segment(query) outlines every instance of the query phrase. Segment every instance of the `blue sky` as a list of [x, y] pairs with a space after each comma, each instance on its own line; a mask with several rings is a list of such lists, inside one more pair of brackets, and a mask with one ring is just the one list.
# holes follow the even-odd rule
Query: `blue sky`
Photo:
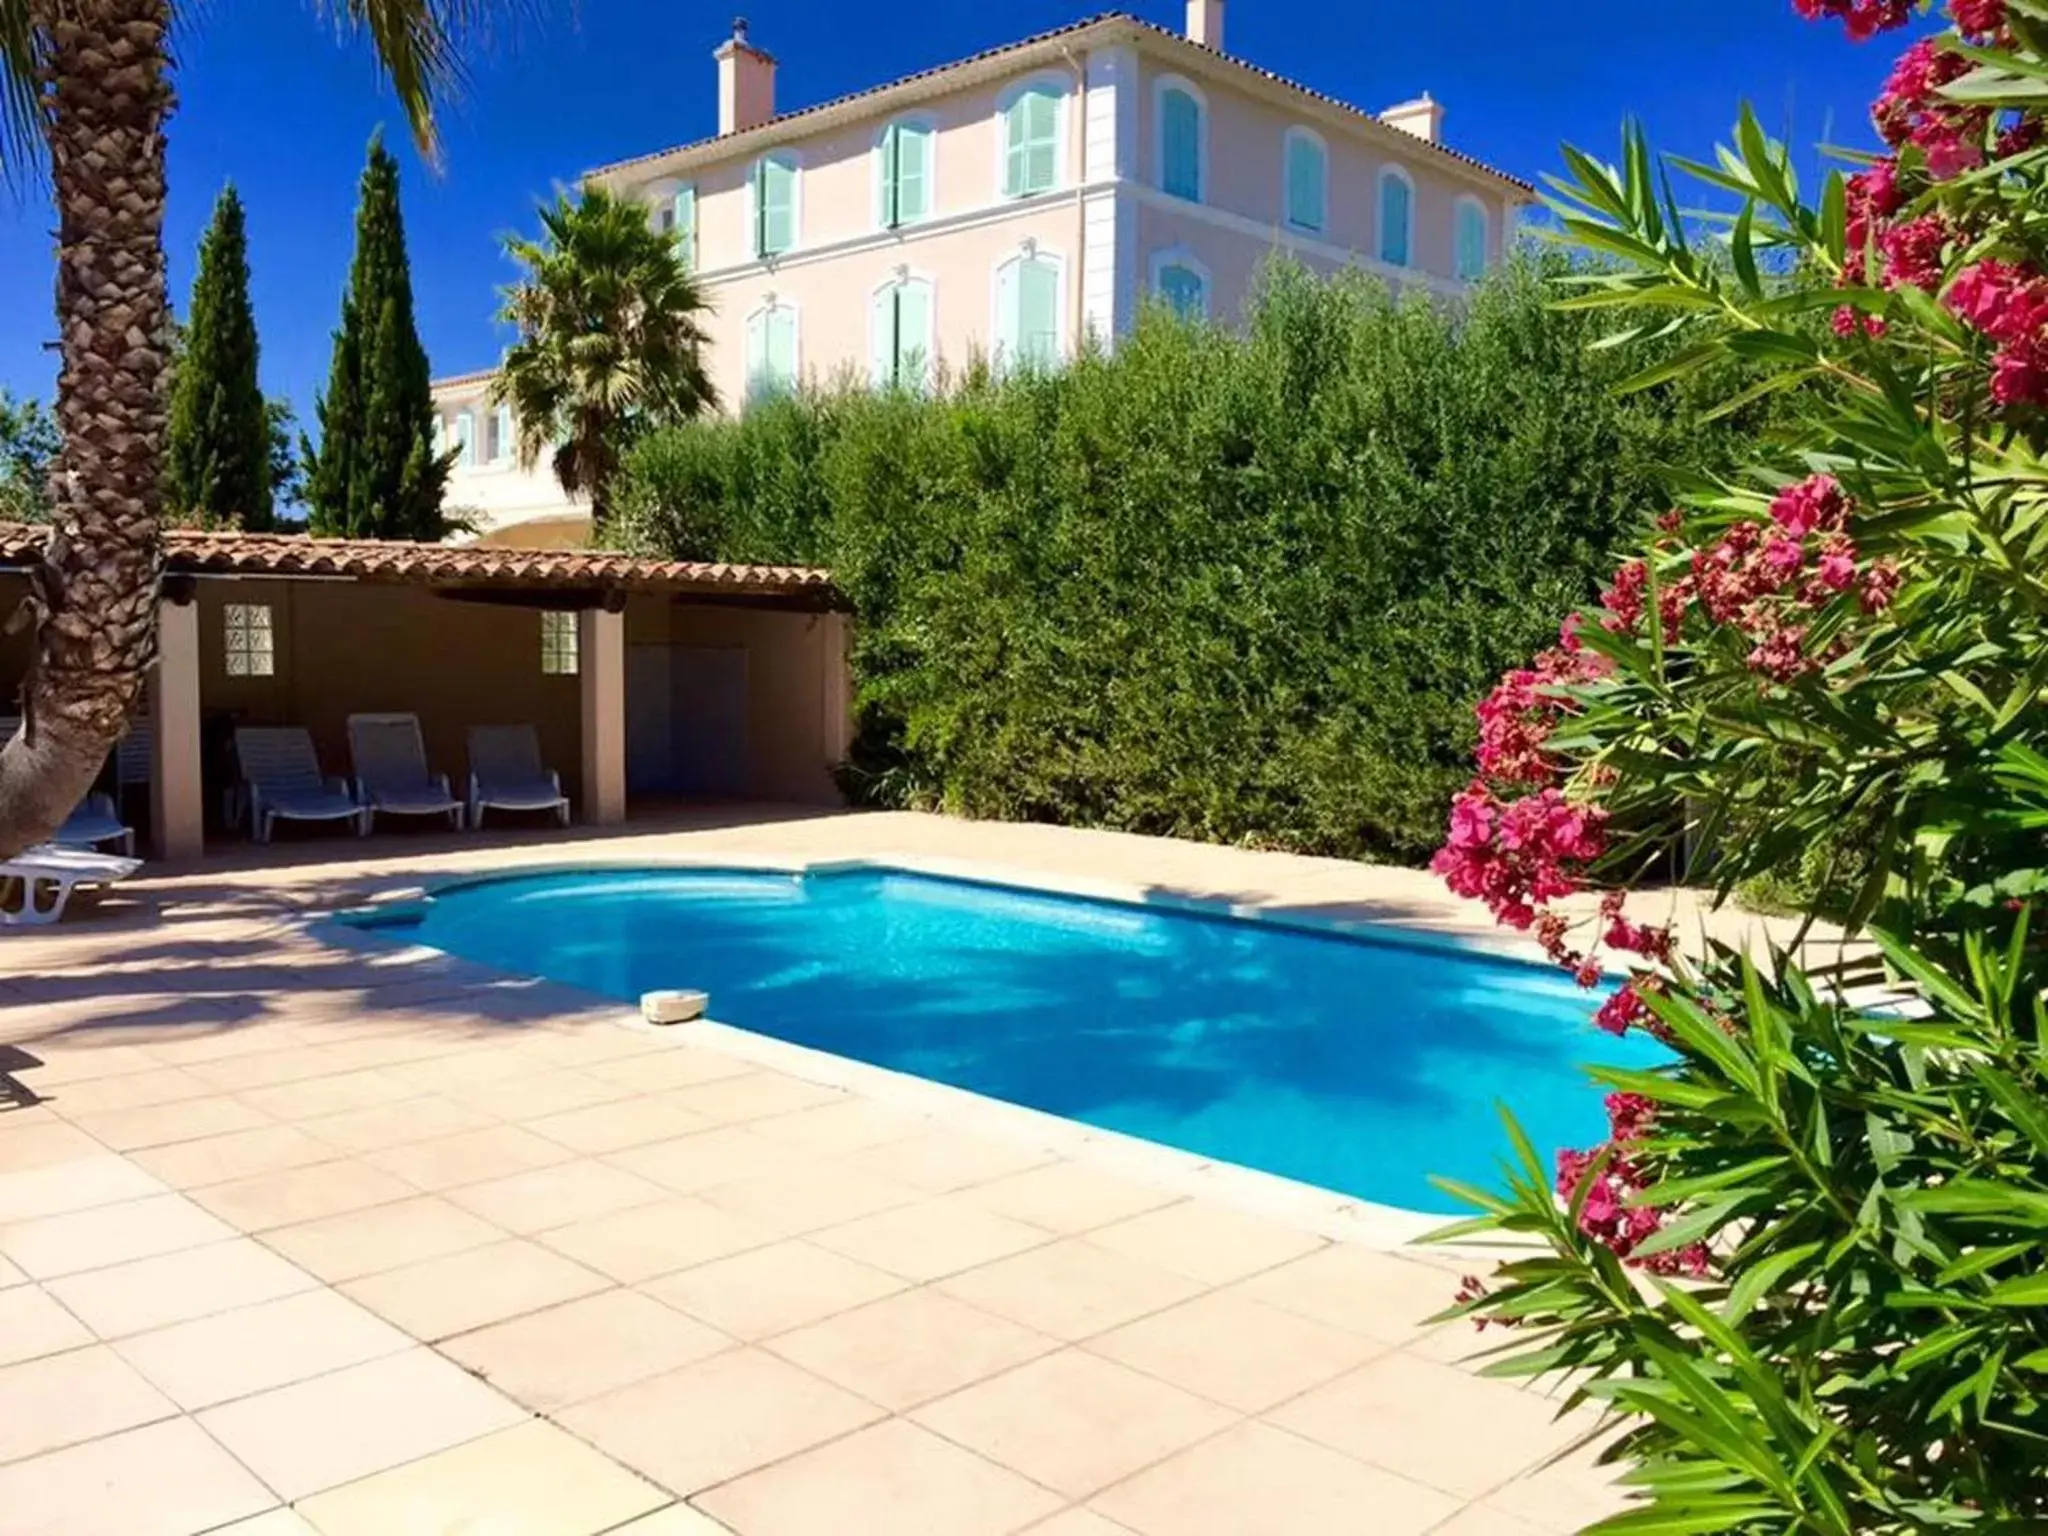
[[[337, 46], [311, 5], [285, 0], [206, 0], [179, 42], [181, 107], [170, 131], [169, 257], [174, 301], [182, 311], [198, 241], [217, 190], [232, 177], [247, 204], [265, 388], [290, 397], [304, 419], [323, 380], [350, 248], [355, 187], [368, 134], [380, 124], [404, 155], [405, 203], [422, 335], [437, 374], [490, 365], [504, 340], [492, 322], [496, 290], [510, 277], [497, 237], [531, 225], [535, 197], [593, 165], [701, 137], [715, 128], [714, 48], [729, 31], [733, 0], [535, 0], [543, 14], [476, 53], [471, 83], [445, 120], [445, 167], [437, 175], [418, 160], [362, 45]], [[1800, 22], [1787, 0], [1680, 6], [1625, 0], [1434, 0], [1423, 6], [1228, 0], [1229, 51], [1364, 107], [1379, 108], [1429, 89], [1447, 108], [1446, 136], [1453, 145], [1530, 179], [1557, 167], [1560, 139], [1608, 156], [1624, 115], [1643, 117], [1662, 149], [1702, 155], [1724, 136], [1740, 98], [1753, 101], [1766, 124], [1798, 144], [1869, 142], [1865, 111], [1897, 48], [1886, 40], [1855, 48], [1833, 27]], [[742, 0], [757, 43], [779, 56], [779, 104], [802, 106], [1083, 17], [1087, 11], [1061, 0], [1013, 0], [1004, 6], [925, 0], [867, 6], [836, 0]], [[49, 206], [40, 196], [0, 192], [0, 386], [47, 397], [54, 383]], [[1179, 0], [1143, 0], [1136, 13], [1177, 29]]]

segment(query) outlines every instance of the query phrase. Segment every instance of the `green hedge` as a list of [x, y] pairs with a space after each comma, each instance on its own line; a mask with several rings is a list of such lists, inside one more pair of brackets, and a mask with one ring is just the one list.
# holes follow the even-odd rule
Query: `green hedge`
[[651, 438], [631, 458], [618, 531], [627, 544], [685, 555], [827, 563], [854, 604], [862, 740], [848, 779], [870, 801], [1367, 857], [1415, 858], [1436, 844], [1448, 797], [1468, 774], [1472, 703], [1504, 668], [1521, 663], [1611, 568], [1610, 547], [1656, 502], [1655, 465], [1713, 468], [1737, 453], [1745, 424], [1713, 423], [1670, 388], [1617, 398], [1612, 386], [1644, 363], [1641, 349], [1587, 350], [1612, 324], [1549, 309], [1540, 268], [1524, 262], [1490, 281], [1462, 319], [1421, 301], [1399, 304], [1364, 276], [1324, 281], [1276, 263], [1240, 334], [1147, 313], [1112, 355], [1089, 355], [1057, 374], [998, 379], [979, 366], [927, 398], [835, 387]]

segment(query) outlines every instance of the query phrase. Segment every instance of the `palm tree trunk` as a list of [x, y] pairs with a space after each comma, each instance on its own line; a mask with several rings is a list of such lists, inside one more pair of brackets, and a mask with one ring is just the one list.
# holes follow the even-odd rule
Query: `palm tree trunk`
[[23, 691], [24, 730], [0, 752], [0, 858], [49, 835], [83, 795], [126, 725], [153, 657], [160, 550], [158, 522], [165, 428], [164, 374], [167, 298], [162, 233], [165, 198], [164, 126], [173, 105], [167, 48], [170, 0], [27, 0], [32, 32], [44, 40], [40, 78], [58, 221], [56, 306], [62, 344], [55, 417], [64, 439], [52, 478], [52, 531], [31, 609], [39, 625], [34, 667]]

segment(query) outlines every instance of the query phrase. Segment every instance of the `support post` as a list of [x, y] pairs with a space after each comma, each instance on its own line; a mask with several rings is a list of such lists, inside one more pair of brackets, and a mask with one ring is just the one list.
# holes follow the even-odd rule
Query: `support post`
[[182, 589], [172, 586], [158, 608], [158, 657], [149, 679], [150, 715], [153, 730], [151, 792], [153, 843], [157, 856], [167, 860], [194, 860], [204, 852], [204, 796], [201, 734], [199, 609], [188, 585]]
[[851, 749], [853, 737], [852, 681], [848, 643], [848, 621], [845, 613], [827, 612], [820, 617], [820, 638], [823, 654], [823, 737], [827, 771], [835, 770], [846, 761]]
[[624, 612], [592, 607], [579, 613], [579, 667], [581, 691], [581, 741], [583, 817], [588, 824], [603, 826], [622, 823], [626, 813], [625, 666]]

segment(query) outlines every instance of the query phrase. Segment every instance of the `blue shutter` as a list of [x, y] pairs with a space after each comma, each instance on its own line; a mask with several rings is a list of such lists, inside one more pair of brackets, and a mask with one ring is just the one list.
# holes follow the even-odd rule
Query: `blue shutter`
[[1058, 97], [1046, 88], [1033, 87], [1017, 95], [1005, 112], [1005, 195], [1024, 196], [1051, 190], [1057, 180]]
[[894, 128], [894, 223], [913, 223], [927, 216], [931, 205], [931, 131], [921, 125], [901, 124]]
[[928, 284], [919, 280], [898, 284], [894, 291], [895, 309], [895, 348], [893, 362], [894, 382], [905, 388], [921, 389], [928, 379], [933, 358], [931, 291]]
[[465, 468], [472, 467], [475, 462], [475, 419], [472, 412], [464, 411], [457, 415], [455, 423], [459, 466]]
[[796, 171], [788, 161], [770, 157], [757, 162], [755, 174], [756, 256], [763, 257], [781, 253], [794, 246], [796, 234], [795, 185]]
[[1181, 320], [1198, 321], [1207, 318], [1207, 301], [1206, 284], [1200, 273], [1187, 266], [1176, 263], [1160, 268], [1157, 283], [1158, 291]]
[[1458, 205], [1456, 217], [1455, 242], [1456, 276], [1463, 281], [1475, 281], [1484, 276], [1487, 266], [1487, 233], [1485, 213], [1475, 204], [1466, 200]]
[[1325, 159], [1323, 150], [1315, 141], [1302, 135], [1293, 135], [1288, 140], [1286, 163], [1286, 220], [1289, 225], [1309, 232], [1321, 232], [1325, 226]]
[[1036, 368], [1050, 367], [1058, 362], [1059, 271], [1052, 262], [1037, 258], [1021, 259], [1015, 267], [1016, 320], [1014, 334], [1014, 357], [1019, 365]]
[[1407, 182], [1397, 175], [1387, 174], [1382, 177], [1380, 185], [1380, 259], [1390, 265], [1404, 267], [1410, 264], [1410, 231], [1412, 207], [1412, 194]]
[[512, 425], [512, 412], [510, 406], [501, 404], [495, 409], [494, 422], [496, 439], [492, 446], [491, 457], [495, 462], [513, 457], [514, 447]]
[[775, 390], [779, 392], [793, 388], [797, 380], [797, 355], [796, 313], [793, 309], [779, 308], [769, 313], [767, 332], [767, 372]]
[[1162, 95], [1160, 130], [1161, 188], [1169, 194], [1192, 201], [1200, 201], [1202, 196], [1200, 173], [1201, 143], [1201, 106], [1192, 94], [1179, 88], [1169, 88]]
[[672, 235], [679, 258], [686, 269], [694, 269], [697, 265], [696, 190], [694, 186], [677, 188], [673, 198], [672, 219]]

